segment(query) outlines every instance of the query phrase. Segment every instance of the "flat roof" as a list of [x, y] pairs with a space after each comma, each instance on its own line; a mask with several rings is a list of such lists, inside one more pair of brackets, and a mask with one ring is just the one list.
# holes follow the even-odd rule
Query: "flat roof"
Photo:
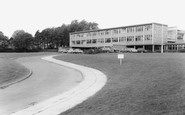
[[140, 26], [154, 24], [168, 26], [166, 24], [154, 23], [146, 23], [144, 24], [140, 24], [134, 25], [124, 26], [118, 27], [108, 28], [102, 29], [90, 30], [82, 31], [72, 32], [69, 34], [76, 34], [79, 33], [77, 34], [81, 33], [92, 32], [97, 31], [101, 31], [115, 29], [124, 28], [129, 27]]

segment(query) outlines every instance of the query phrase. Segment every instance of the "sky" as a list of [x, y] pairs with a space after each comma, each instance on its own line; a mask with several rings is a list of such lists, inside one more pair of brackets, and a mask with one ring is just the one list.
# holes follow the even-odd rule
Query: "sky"
[[89, 22], [95, 22], [99, 24], [100, 29], [116, 27], [147, 23], [155, 22], [158, 23], [166, 24], [170, 27], [172, 26], [176, 26], [180, 29], [185, 30], [185, 4], [184, 0], [0, 0], [0, 29], [6, 36], [11, 37], [15, 30], [23, 30], [30, 33], [34, 36], [35, 32], [38, 30], [42, 31], [43, 29], [51, 27], [57, 27], [63, 24], [70, 24], [72, 20], [78, 20], [80, 21], [84, 19]]

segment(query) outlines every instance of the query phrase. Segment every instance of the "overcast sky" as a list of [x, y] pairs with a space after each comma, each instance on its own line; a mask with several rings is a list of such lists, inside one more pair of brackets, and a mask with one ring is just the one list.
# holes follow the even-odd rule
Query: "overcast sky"
[[65, 24], [69, 24], [73, 20], [78, 19], [76, 20], [81, 20], [85, 19], [87, 21], [91, 22], [95, 22], [99, 24], [99, 28], [103, 29], [104, 28], [123, 26], [138, 24], [155, 22], [160, 23], [166, 24], [169, 26], [176, 26], [180, 29], [185, 29], [185, 0], [0, 0], [0, 30], [6, 35], [10, 37], [14, 31], [22, 29], [34, 35], [37, 30], [42, 30], [48, 27], [56, 27], [60, 26], [64, 23]]

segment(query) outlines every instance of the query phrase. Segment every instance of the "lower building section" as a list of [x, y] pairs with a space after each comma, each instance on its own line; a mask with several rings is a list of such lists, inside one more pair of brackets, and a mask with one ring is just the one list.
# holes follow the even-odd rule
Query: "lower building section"
[[[85, 49], [89, 49], [100, 48], [107, 47], [120, 50], [126, 48], [142, 49], [146, 50], [148, 52], [160, 52], [161, 50], [161, 45], [157, 44], [153, 45], [152, 44], [144, 45], [125, 45], [115, 44], [111, 46], [107, 45], [107, 46], [91, 47], [71, 47], [74, 48]], [[165, 46], [164, 48], [166, 48]]]

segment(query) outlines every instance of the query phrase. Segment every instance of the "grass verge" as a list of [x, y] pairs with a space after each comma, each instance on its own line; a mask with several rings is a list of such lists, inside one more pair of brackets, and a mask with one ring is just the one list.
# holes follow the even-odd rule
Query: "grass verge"
[[119, 62], [117, 58], [117, 54], [107, 54], [85, 55], [78, 55], [80, 54], [58, 56], [57, 59], [91, 67], [99, 70], [106, 74], [108, 78], [108, 81], [104, 88], [95, 95], [82, 103], [71, 109], [59, 115], [177, 115], [181, 115], [185, 114], [185, 70], [185, 54], [174, 53], [172, 54], [167, 53], [165, 54], [137, 54], [125, 54], [125, 58], [122, 65], [119, 65]]
[[0, 88], [6, 88], [7, 86], [8, 85], [14, 82], [23, 78], [23, 77], [27, 77], [26, 75], [30, 74], [30, 71], [28, 69], [14, 61], [13, 60], [5, 59], [0, 58]]
[[11, 84], [16, 82], [21, 81], [30, 74], [30, 70], [29, 70], [20, 64], [15, 61], [14, 60], [18, 58], [34, 56], [45, 55], [53, 55], [58, 53], [52, 52], [37, 52], [35, 53], [0, 53], [0, 87], [1, 89], [5, 88]]

